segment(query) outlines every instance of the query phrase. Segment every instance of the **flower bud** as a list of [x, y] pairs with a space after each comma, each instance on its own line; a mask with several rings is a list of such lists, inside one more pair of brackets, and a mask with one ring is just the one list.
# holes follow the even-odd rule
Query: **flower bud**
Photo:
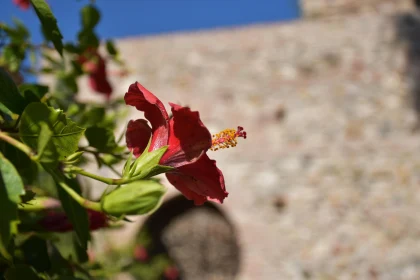
[[162, 197], [166, 190], [160, 183], [152, 180], [140, 180], [119, 188], [107, 195], [101, 200], [102, 210], [111, 215], [117, 216], [126, 215], [136, 215], [149, 213], [158, 206]]

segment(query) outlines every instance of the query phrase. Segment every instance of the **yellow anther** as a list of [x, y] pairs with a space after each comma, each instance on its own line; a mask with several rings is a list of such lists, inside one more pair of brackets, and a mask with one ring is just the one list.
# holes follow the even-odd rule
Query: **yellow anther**
[[242, 130], [244, 129], [243, 128], [239, 126], [237, 130], [233, 129], [226, 129], [217, 134], [213, 135], [212, 144], [212, 148], [211, 146], [210, 150], [215, 151], [222, 149], [233, 147], [234, 147], [238, 144], [237, 139], [238, 137], [242, 137], [246, 140], [246, 132]]

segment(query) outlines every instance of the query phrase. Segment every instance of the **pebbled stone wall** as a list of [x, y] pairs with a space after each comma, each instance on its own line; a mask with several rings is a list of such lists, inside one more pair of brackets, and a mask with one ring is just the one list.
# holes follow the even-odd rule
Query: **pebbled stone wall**
[[[113, 78], [117, 96], [122, 96], [132, 82], [137, 80], [165, 101], [180, 103], [199, 111], [203, 121], [214, 132], [229, 127], [244, 126], [249, 136], [234, 149], [211, 152], [210, 157], [215, 158], [224, 173], [229, 196], [220, 208], [232, 220], [239, 236], [242, 260], [238, 279], [420, 279], [420, 175], [420, 137], [415, 131], [417, 120], [414, 103], [418, 77], [416, 35], [420, 28], [417, 12], [409, 9], [411, 1], [347, 0], [303, 0], [303, 7], [307, 18], [300, 21], [240, 28], [141, 38], [127, 38], [117, 42], [132, 71], [126, 78]], [[129, 116], [136, 119], [140, 114], [133, 110]], [[129, 237], [137, 227], [130, 227], [126, 232]], [[123, 240], [120, 233], [115, 233], [114, 240]]]

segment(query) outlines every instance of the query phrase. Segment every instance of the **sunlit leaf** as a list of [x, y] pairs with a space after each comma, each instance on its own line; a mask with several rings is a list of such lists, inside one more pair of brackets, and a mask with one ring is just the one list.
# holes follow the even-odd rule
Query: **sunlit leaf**
[[63, 46], [62, 39], [63, 37], [57, 25], [57, 21], [48, 5], [45, 0], [30, 0], [40, 21], [42, 25], [43, 30], [48, 40], [52, 41], [56, 50], [62, 55]]
[[84, 29], [93, 29], [98, 23], [100, 19], [100, 13], [98, 9], [91, 5], [87, 5], [89, 6], [86, 6], [81, 9], [81, 13], [82, 25]]
[[24, 143], [39, 152], [38, 148], [43, 147], [41, 142], [45, 142], [45, 137], [47, 137], [47, 130], [43, 130], [45, 133], [41, 136], [42, 128], [41, 123], [47, 124], [52, 133], [51, 138], [44, 148], [42, 158], [44, 162], [52, 162], [65, 159], [68, 156], [74, 153], [78, 148], [79, 141], [83, 134], [85, 129], [78, 126], [74, 122], [67, 118], [61, 110], [54, 109], [42, 103], [30, 103], [27, 107], [22, 115], [19, 129], [20, 137]]

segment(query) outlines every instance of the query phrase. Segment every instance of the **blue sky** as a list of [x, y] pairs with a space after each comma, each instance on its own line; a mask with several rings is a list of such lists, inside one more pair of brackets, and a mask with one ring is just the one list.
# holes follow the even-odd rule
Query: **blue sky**
[[[101, 39], [117, 38], [175, 32], [207, 29], [231, 26], [238, 26], [256, 23], [274, 22], [297, 19], [300, 15], [298, 0], [96, 0], [95, 4], [102, 13], [102, 18], [95, 31]], [[58, 25], [64, 37], [64, 42], [75, 40], [80, 27], [79, 10], [91, 1], [87, 0], [47, 0], [58, 20]], [[0, 22], [12, 23], [12, 17], [17, 17], [25, 23], [32, 35], [32, 42], [37, 43], [42, 42], [39, 20], [32, 9], [24, 11], [14, 5], [12, 0], [1, 0]], [[36, 82], [37, 77], [25, 74], [25, 81], [30, 82]]]
[[[256, 23], [290, 20], [299, 17], [299, 11], [298, 0], [97, 0], [96, 4], [102, 13], [102, 19], [96, 30], [101, 38], [117, 38], [150, 34], [155, 34], [178, 31], [204, 29], [227, 26], [233, 26]], [[64, 36], [65, 41], [74, 40], [80, 23], [79, 14], [80, 8], [88, 3], [88, 0], [48, 0], [54, 13], [59, 20], [58, 24]], [[41, 40], [39, 30], [39, 23], [33, 10], [23, 11], [16, 7], [11, 0], [1, 0], [0, 21], [10, 22], [13, 16], [20, 18], [30, 27], [35, 43]]]

